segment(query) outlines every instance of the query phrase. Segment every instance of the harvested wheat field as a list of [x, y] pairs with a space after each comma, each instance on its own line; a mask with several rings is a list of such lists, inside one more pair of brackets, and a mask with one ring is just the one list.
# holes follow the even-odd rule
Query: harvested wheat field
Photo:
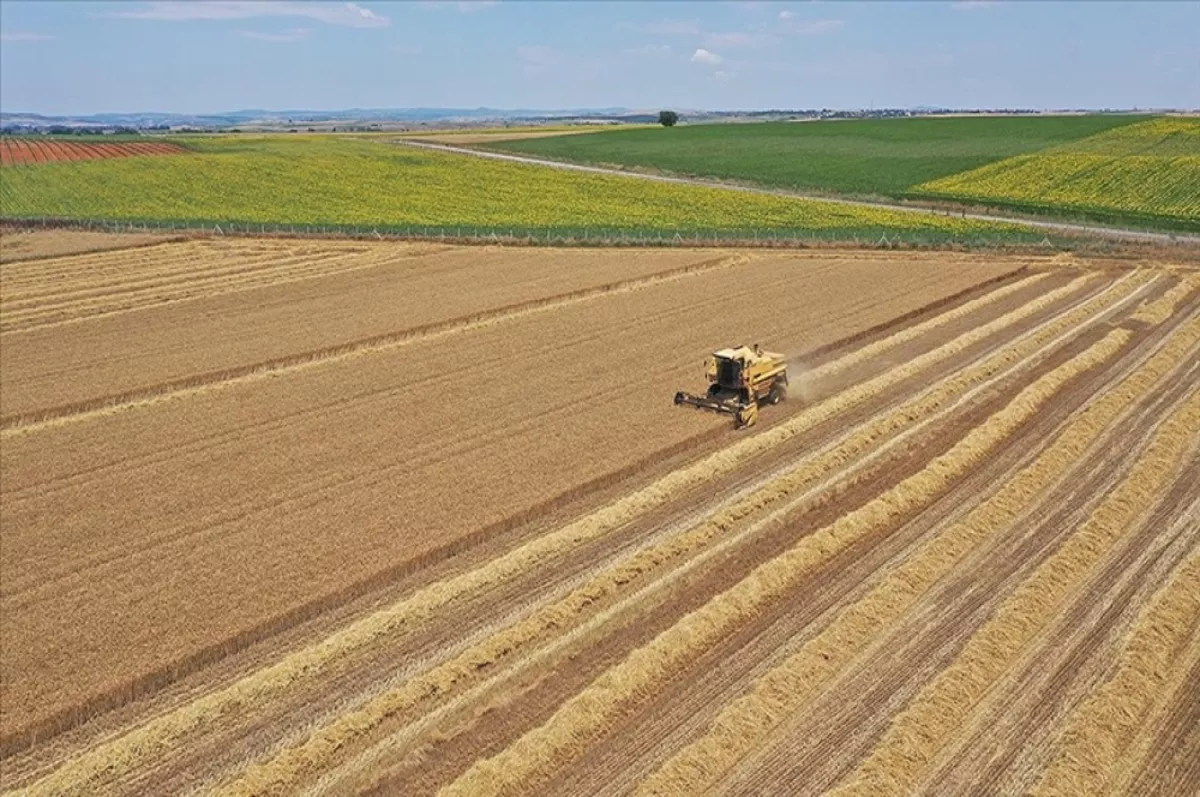
[[[0, 789], [30, 794], [627, 794], [1194, 793], [1200, 786], [1200, 496], [1200, 274], [1169, 262], [1132, 266], [1048, 257], [934, 252], [505, 249], [377, 242], [214, 238], [0, 263], [0, 497], [4, 511], [0, 587]], [[756, 341], [790, 356], [791, 397], [741, 432], [727, 418], [671, 406], [675, 390], [703, 388], [702, 359], [715, 348]]]
[[172, 239], [168, 235], [156, 233], [115, 233], [68, 229], [29, 229], [13, 226], [0, 226], [0, 263], [84, 253], [114, 249], [123, 249], [166, 242]]

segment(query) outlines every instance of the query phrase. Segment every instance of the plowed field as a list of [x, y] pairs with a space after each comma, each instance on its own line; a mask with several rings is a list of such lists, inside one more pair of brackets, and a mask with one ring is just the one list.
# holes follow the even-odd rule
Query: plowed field
[[28, 138], [6, 138], [0, 138], [0, 165], [4, 166], [43, 163], [186, 153], [186, 149], [170, 142], [156, 141], [127, 141], [105, 142], [70, 141], [58, 139]]
[[[0, 787], [36, 794], [331, 793], [478, 794], [927, 793], [1193, 793], [1200, 779], [1189, 745], [1200, 654], [1200, 284], [1195, 271], [951, 253], [515, 250], [277, 240], [193, 241], [0, 265], [0, 497], [3, 507]], [[791, 398], [739, 433], [724, 418], [670, 406], [675, 389], [702, 387], [701, 359], [713, 348], [757, 340], [791, 357]]]

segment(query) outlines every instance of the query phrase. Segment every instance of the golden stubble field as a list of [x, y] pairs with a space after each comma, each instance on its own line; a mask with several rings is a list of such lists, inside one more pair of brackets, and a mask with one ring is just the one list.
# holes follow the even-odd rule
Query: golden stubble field
[[[1041, 794], [1194, 788], [1196, 774], [1177, 751], [1195, 743], [1199, 507], [1196, 503], [1200, 292], [1194, 270], [981, 254], [507, 249], [305, 240], [201, 239], [0, 264], [0, 497], [3, 507], [0, 787], [37, 793], [362, 793], [762, 793], [1033, 790]], [[724, 419], [671, 406], [675, 389], [701, 387], [703, 356], [722, 345], [759, 341], [792, 357], [793, 396], [753, 430], [735, 433]]]

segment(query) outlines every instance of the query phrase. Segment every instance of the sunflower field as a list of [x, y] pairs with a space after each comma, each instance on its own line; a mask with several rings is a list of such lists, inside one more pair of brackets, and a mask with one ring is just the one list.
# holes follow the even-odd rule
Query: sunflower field
[[5, 217], [215, 224], [310, 225], [357, 228], [420, 227], [465, 232], [483, 230], [562, 231], [595, 229], [732, 236], [805, 232], [825, 237], [910, 233], [943, 240], [985, 235], [1021, 237], [1034, 234], [1020, 226], [791, 198], [568, 171], [409, 148], [379, 140], [296, 135], [199, 137], [178, 140], [191, 152], [170, 158], [129, 158], [3, 167], [0, 171], [0, 212]]
[[1133, 221], [1187, 230], [1200, 230], [1200, 118], [1164, 117], [1117, 128], [1062, 146], [1002, 160], [979, 168], [930, 181], [919, 186], [911, 193], [928, 197], [1003, 206], [1030, 211], [1074, 211], [1085, 217], [1117, 222]]

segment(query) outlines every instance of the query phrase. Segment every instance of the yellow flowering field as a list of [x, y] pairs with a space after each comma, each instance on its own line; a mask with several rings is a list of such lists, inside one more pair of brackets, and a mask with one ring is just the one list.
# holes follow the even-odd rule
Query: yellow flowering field
[[1075, 210], [1104, 219], [1161, 222], [1186, 229], [1200, 229], [1200, 118], [1164, 117], [1114, 129], [1068, 144], [1033, 154], [1016, 156], [980, 168], [927, 182], [917, 187], [914, 193], [941, 198], [983, 202], [1033, 210]]
[[1022, 227], [808, 200], [561, 170], [402, 147], [378, 141], [314, 136], [208, 137], [183, 142], [192, 152], [171, 158], [129, 158], [5, 167], [0, 173], [0, 197], [5, 217], [60, 217], [103, 220], [320, 225], [537, 230], [609, 230], [734, 233], [794, 231], [840, 234], [911, 232], [946, 237], [1025, 232]]

